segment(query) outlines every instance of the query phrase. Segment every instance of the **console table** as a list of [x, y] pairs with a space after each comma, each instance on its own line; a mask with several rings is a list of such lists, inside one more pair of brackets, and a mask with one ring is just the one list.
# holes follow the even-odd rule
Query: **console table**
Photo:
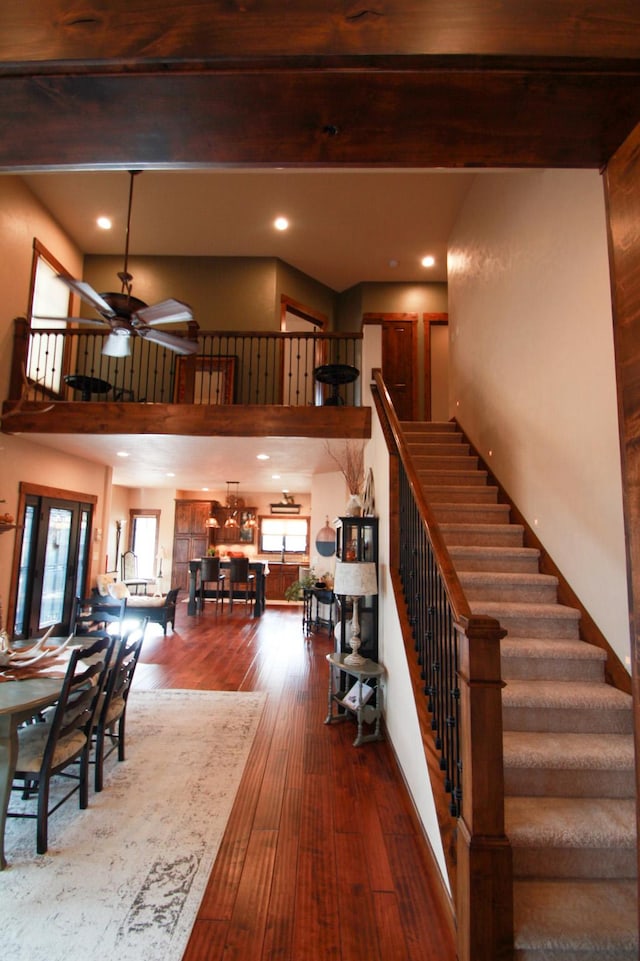
[[[382, 688], [380, 683], [385, 671], [381, 664], [368, 659], [360, 666], [345, 665], [344, 660], [348, 655], [344, 653], [332, 653], [327, 655], [329, 675], [328, 712], [325, 724], [343, 720], [351, 715], [357, 718], [357, 736], [352, 745], [359, 746], [364, 743], [384, 739], [379, 728], [382, 715]], [[355, 679], [355, 684], [349, 689], [343, 685], [346, 676]], [[363, 723], [374, 726], [371, 734], [363, 734]], [[369, 699], [367, 688], [374, 689]]]

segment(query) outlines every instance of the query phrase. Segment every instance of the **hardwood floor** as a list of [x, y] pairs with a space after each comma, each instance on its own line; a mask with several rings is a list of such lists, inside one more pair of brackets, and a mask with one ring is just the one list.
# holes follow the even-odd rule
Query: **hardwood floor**
[[133, 686], [140, 688], [174, 688], [266, 691], [267, 703], [224, 838], [183, 961], [436, 961], [454, 961], [455, 950], [451, 931], [442, 918], [434, 888], [432, 862], [388, 743], [376, 742], [353, 748], [355, 728], [351, 721], [327, 726], [328, 669], [325, 658], [332, 645], [325, 633], [304, 639], [298, 607], [269, 607], [261, 619], [246, 618], [242, 605], [216, 615], [211, 603], [202, 615], [188, 618], [185, 604], [179, 604], [175, 633], [164, 637], [157, 626], [150, 626]]

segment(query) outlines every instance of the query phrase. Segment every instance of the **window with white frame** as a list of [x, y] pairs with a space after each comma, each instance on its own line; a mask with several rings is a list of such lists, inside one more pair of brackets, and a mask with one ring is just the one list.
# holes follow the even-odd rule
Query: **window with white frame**
[[284, 553], [304, 554], [308, 553], [309, 537], [309, 517], [275, 517], [269, 516], [259, 518], [259, 553]]

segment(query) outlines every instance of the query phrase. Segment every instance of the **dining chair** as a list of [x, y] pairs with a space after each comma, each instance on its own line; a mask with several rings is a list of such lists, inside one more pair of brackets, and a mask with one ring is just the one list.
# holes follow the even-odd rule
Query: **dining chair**
[[213, 596], [215, 600], [215, 608], [216, 612], [221, 601], [223, 601], [224, 585], [226, 577], [224, 572], [220, 568], [220, 561], [219, 557], [203, 557], [201, 560], [200, 577], [200, 611], [204, 611], [207, 584], [213, 584]]
[[[18, 728], [18, 755], [12, 790], [22, 792], [23, 799], [28, 801], [37, 789], [37, 808], [35, 813], [8, 811], [6, 816], [37, 819], [36, 846], [38, 854], [45, 854], [48, 846], [48, 819], [62, 804], [78, 792], [80, 809], [88, 807], [89, 766], [93, 730], [115, 642], [113, 638], [101, 636], [89, 644], [72, 648], [59, 697], [55, 705], [45, 716], [45, 720]], [[50, 783], [54, 774], [72, 780], [75, 785], [49, 809]], [[72, 765], [79, 765], [77, 772], [68, 770]]]
[[126, 598], [118, 599], [110, 597], [103, 597], [97, 594], [87, 599], [76, 598], [76, 607], [73, 628], [73, 633], [82, 636], [97, 632], [121, 634], [126, 611]]
[[229, 579], [230, 583], [229, 598], [229, 608], [231, 613], [233, 606], [234, 593], [236, 586], [244, 590], [245, 602], [245, 607], [249, 604], [251, 599], [255, 599], [255, 574], [249, 571], [249, 559], [246, 557], [230, 557], [229, 562]]
[[[127, 703], [134, 675], [141, 652], [145, 631], [149, 618], [145, 617], [142, 623], [123, 636], [116, 644], [115, 656], [109, 669], [100, 706], [97, 715], [94, 734], [95, 791], [100, 792], [103, 788], [104, 761], [117, 748], [119, 762], [125, 761], [125, 727]], [[107, 736], [111, 746], [105, 751]]]

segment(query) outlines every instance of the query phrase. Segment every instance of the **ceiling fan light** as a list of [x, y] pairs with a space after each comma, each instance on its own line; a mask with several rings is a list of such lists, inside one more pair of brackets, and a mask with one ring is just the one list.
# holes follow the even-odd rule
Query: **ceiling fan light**
[[102, 351], [102, 355], [113, 357], [126, 357], [131, 355], [130, 338], [127, 334], [119, 334], [114, 332], [108, 336]]

